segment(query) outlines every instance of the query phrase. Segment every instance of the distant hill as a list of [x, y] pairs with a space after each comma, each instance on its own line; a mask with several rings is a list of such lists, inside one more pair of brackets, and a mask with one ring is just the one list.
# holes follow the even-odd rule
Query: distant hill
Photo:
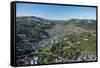
[[71, 20], [67, 20], [65, 24], [64, 22], [64, 26], [66, 24], [71, 24], [72, 23], [77, 26], [80, 27], [87, 29], [96, 29], [96, 20], [88, 19], [69, 19]]
[[24, 24], [25, 23], [29, 24], [30, 22], [41, 23], [48, 23], [48, 24], [52, 23], [54, 25], [56, 23], [60, 23], [65, 25], [70, 24], [74, 24], [76, 26], [87, 29], [96, 29], [96, 20], [88, 19], [77, 19], [63, 20], [49, 20], [42, 18], [34, 16], [24, 16], [22, 17], [17, 17], [17, 20], [15, 21], [18, 21]]

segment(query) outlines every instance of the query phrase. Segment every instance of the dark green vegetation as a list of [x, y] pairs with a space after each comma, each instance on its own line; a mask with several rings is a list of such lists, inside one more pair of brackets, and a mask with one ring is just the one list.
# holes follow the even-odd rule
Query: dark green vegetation
[[43, 64], [58, 63], [71, 62], [88, 61], [95, 61], [96, 59], [96, 20], [82, 19], [83, 20], [77, 19], [63, 20], [48, 20], [41, 18], [33, 16], [29, 17], [17, 17], [16, 22], [16, 52], [17, 62], [16, 60], [17, 65], [22, 65], [39, 64]]

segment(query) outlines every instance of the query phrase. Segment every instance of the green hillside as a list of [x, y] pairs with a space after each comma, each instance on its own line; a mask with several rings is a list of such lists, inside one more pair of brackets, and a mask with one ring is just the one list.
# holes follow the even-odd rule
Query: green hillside
[[39, 64], [43, 64], [56, 63], [71, 62], [88, 61], [95, 61], [96, 59], [96, 20], [86, 19], [79, 19], [61, 20], [48, 20], [41, 18], [33, 16], [29, 16], [31, 17], [17, 17], [16, 20], [16, 47], [17, 65], [22, 65]]

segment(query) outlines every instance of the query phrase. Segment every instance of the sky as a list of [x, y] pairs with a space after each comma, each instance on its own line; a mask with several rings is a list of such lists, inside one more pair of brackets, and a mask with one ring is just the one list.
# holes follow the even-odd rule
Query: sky
[[96, 8], [94, 7], [87, 7], [73, 6], [67, 6], [55, 5], [51, 5], [39, 4], [25, 3], [16, 3], [16, 15], [17, 17], [24, 16], [35, 16], [51, 20], [61, 20], [76, 19], [95, 19], [96, 21]]

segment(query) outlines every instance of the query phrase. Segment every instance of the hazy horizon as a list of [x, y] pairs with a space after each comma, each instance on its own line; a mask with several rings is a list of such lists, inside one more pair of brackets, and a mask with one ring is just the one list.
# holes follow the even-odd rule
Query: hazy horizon
[[95, 19], [86, 19], [76, 18], [64, 19], [65, 20], [61, 19], [47, 19], [42, 17], [36, 16], [16, 16], [19, 17], [36, 17], [48, 20], [56, 20], [54, 21], [59, 20], [65, 21], [73, 19], [80, 20], [97, 20]]

